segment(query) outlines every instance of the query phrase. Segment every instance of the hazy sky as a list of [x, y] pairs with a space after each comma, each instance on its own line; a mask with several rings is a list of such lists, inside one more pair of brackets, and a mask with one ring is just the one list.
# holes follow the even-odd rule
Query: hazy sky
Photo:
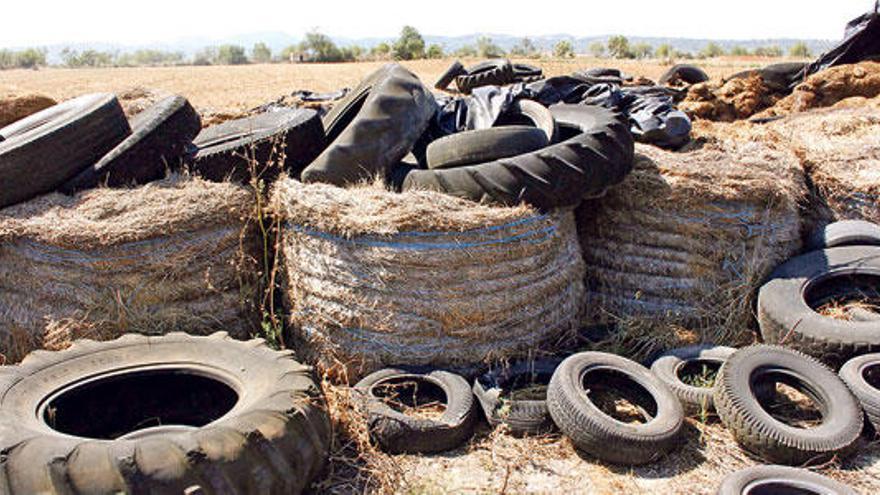
[[5, 0], [0, 8], [0, 46], [17, 46], [92, 41], [134, 44], [167, 41], [188, 37], [220, 38], [231, 35], [267, 31], [280, 31], [296, 36], [315, 27], [329, 35], [355, 38], [396, 35], [403, 24], [413, 25], [424, 34], [457, 35], [481, 32], [517, 35], [534, 35], [563, 33], [581, 36], [612, 34], [724, 39], [785, 38], [839, 39], [846, 21], [873, 8], [874, 0], [835, 0], [830, 2], [811, 0], [618, 0], [606, 1], [572, 0], [440, 1], [418, 0], [240, 0], [236, 1], [142, 0]]

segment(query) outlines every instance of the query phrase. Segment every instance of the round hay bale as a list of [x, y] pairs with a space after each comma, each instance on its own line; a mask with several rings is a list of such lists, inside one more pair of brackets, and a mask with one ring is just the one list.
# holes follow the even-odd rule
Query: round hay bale
[[0, 352], [8, 361], [16, 361], [35, 348], [62, 349], [76, 338], [111, 339], [128, 332], [160, 334], [176, 330], [205, 335], [222, 329], [237, 337], [247, 338], [256, 327], [250, 305], [256, 300], [258, 271], [254, 259], [258, 238], [248, 224], [253, 208], [253, 191], [241, 186], [175, 176], [134, 189], [93, 189], [71, 197], [58, 194], [47, 195], [0, 211]]
[[[589, 325], [619, 324], [615, 342], [640, 355], [694, 341], [708, 341], [724, 344], [750, 343], [751, 299], [765, 274], [800, 248], [800, 223], [797, 203], [804, 197], [806, 188], [798, 162], [794, 155], [756, 143], [715, 143], [687, 153], [675, 153], [637, 144], [636, 164], [632, 175], [598, 202], [585, 203], [578, 211], [578, 227], [586, 266], [587, 320]], [[680, 334], [671, 328], [677, 325], [690, 329]]]
[[583, 296], [583, 267], [571, 210], [540, 214], [524, 206], [509, 208], [481, 205], [433, 192], [419, 191], [396, 194], [375, 185], [344, 189], [320, 184], [303, 185], [290, 179], [277, 183], [272, 200], [283, 221], [283, 267], [286, 283], [285, 297], [299, 352], [336, 378], [355, 379], [378, 368], [391, 365], [465, 366], [490, 360], [512, 357], [532, 351], [545, 342], [563, 338], [579, 327]]

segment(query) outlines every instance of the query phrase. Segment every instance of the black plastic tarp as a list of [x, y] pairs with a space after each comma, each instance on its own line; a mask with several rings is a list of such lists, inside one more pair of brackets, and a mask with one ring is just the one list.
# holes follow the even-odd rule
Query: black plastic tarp
[[880, 58], [880, 11], [880, 2], [876, 2], [873, 10], [849, 22], [846, 27], [843, 40], [831, 49], [824, 53], [806, 67], [804, 72], [793, 85], [797, 84], [801, 80], [810, 75], [833, 66], [857, 63], [866, 60]]

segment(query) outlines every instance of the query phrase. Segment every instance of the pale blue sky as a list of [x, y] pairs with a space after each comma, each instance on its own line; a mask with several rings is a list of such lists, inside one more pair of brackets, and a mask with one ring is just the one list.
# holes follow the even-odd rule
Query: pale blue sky
[[481, 32], [517, 35], [566, 34], [586, 36], [618, 33], [633, 36], [657, 36], [722, 39], [790, 38], [839, 39], [846, 21], [874, 7], [874, 0], [837, 0], [830, 2], [799, 0], [605, 0], [599, 1], [577, 0], [437, 1], [415, 0], [240, 0], [236, 1], [138, 0], [6, 0], [0, 8], [0, 46], [14, 46], [79, 42], [148, 43], [203, 36], [216, 38], [252, 32], [279, 31], [297, 36], [315, 27], [330, 35], [354, 38], [396, 35], [403, 24], [413, 25], [425, 34], [457, 35]]

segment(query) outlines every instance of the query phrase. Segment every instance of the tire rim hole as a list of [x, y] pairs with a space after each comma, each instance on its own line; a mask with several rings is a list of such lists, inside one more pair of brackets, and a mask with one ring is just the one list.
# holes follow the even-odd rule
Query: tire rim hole
[[864, 379], [867, 384], [875, 389], [880, 390], [880, 364], [876, 364], [865, 367], [862, 371], [862, 375]]
[[721, 363], [713, 360], [693, 359], [685, 362], [676, 370], [676, 374], [679, 380], [689, 386], [701, 388], [711, 388], [714, 386], [717, 374], [721, 367]]
[[42, 419], [50, 427], [59, 432], [80, 437], [110, 440], [139, 431], [164, 426], [180, 426], [201, 427], [218, 419], [231, 410], [238, 401], [238, 393], [223, 381], [182, 369], [130, 372], [96, 379], [63, 391], [48, 402], [43, 410]]
[[824, 492], [817, 491], [806, 487], [797, 486], [790, 483], [779, 481], [770, 481], [766, 482], [760, 482], [746, 488], [743, 492], [744, 495], [820, 495]]
[[601, 412], [619, 422], [627, 424], [644, 424], [652, 420], [657, 415], [658, 405], [648, 390], [625, 374], [615, 370], [607, 369], [598, 369], [589, 371], [583, 375], [582, 384], [588, 398]]
[[373, 396], [379, 399], [393, 409], [408, 416], [425, 419], [438, 419], [445, 413], [447, 400], [446, 394], [440, 386], [428, 380], [416, 377], [397, 377], [381, 381], [372, 388], [371, 392]]
[[816, 398], [817, 394], [810, 390], [806, 384], [795, 378], [778, 373], [768, 373], [755, 378], [752, 383], [752, 389], [758, 398], [762, 408], [775, 419], [789, 426], [802, 429], [814, 428], [822, 423], [824, 416], [822, 408]]
[[810, 308], [824, 316], [847, 321], [874, 319], [880, 320], [880, 276], [869, 274], [837, 274], [815, 281], [806, 288], [804, 298]]

